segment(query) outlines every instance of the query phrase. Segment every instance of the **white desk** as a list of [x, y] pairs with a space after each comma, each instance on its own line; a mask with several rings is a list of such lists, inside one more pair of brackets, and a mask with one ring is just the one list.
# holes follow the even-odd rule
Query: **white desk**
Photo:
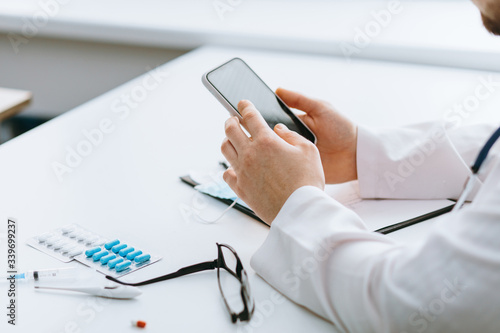
[[[266, 237], [267, 227], [236, 211], [231, 211], [216, 225], [203, 225], [183, 219], [182, 206], [191, 202], [195, 192], [177, 179], [189, 170], [213, 167], [221, 157], [219, 146], [224, 135], [222, 126], [228, 114], [201, 84], [200, 76], [208, 69], [233, 56], [244, 57], [273, 89], [279, 85], [306, 92], [331, 101], [355, 120], [369, 125], [398, 125], [419, 120], [439, 118], [445, 109], [472, 93], [482, 72], [466, 71], [363, 61], [347, 63], [342, 59], [212, 48], [202, 48], [161, 67], [171, 74], [123, 119], [113, 111], [117, 98], [141, 85], [144, 78], [139, 78], [115, 89], [5, 144], [0, 147], [0, 210], [1, 232], [5, 232], [8, 217], [17, 217], [19, 225], [19, 268], [37, 269], [63, 266], [60, 262], [23, 244], [28, 237], [70, 223], [77, 223], [111, 237], [115, 235], [133, 240], [164, 256], [162, 261], [128, 276], [132, 280], [140, 280], [168, 272], [193, 263], [216, 259], [215, 242], [225, 242], [235, 247], [249, 272], [254, 295], [258, 304], [271, 298], [273, 289], [256, 276], [249, 264], [250, 257]], [[259, 308], [255, 321], [245, 328], [231, 325], [219, 294], [215, 272], [205, 272], [142, 288], [145, 294], [132, 301], [105, 300], [66, 294], [38, 293], [25, 285], [19, 287], [17, 331], [64, 332], [65, 325], [75, 325], [84, 332], [132, 331], [129, 321], [134, 318], [147, 321], [149, 332], [192, 332], [205, 330], [212, 332], [303, 332], [305, 327], [314, 332], [331, 332], [334, 327], [313, 314], [287, 301], [266, 312]], [[85, 138], [81, 131], [96, 128], [103, 119], [109, 119], [115, 127], [81, 164], [59, 182], [52, 169], [52, 162], [64, 162], [67, 146], [74, 148]], [[500, 88], [466, 120], [477, 121], [499, 116]], [[2, 312], [1, 328], [13, 331]], [[222, 210], [225, 206], [212, 199], [209, 204]], [[7, 254], [3, 247], [0, 255], [2, 268]], [[6, 292], [0, 291], [0, 303], [5, 305]], [[425, 233], [425, 227], [419, 227], [418, 233]]]

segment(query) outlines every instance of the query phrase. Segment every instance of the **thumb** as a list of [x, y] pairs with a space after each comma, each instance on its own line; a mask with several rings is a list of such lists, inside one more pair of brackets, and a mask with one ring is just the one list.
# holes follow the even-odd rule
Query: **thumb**
[[295, 146], [301, 143], [305, 140], [307, 141], [307, 140], [297, 133], [288, 129], [284, 124], [277, 124], [274, 129], [275, 133], [285, 141], [290, 144], [290, 145]]
[[289, 107], [298, 109], [305, 112], [310, 115], [312, 115], [317, 112], [318, 112], [322, 109], [323, 105], [319, 100], [313, 99], [299, 93], [289, 90], [281, 88], [276, 89], [276, 93]]

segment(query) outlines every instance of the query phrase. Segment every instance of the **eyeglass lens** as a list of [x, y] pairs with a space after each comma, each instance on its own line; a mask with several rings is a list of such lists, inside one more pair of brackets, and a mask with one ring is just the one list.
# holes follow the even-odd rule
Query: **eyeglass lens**
[[224, 298], [231, 311], [238, 314], [245, 310], [245, 305], [242, 296], [242, 284], [238, 276], [238, 260], [233, 252], [229, 249], [221, 245], [221, 249], [225, 266], [219, 268], [218, 271], [219, 285]]

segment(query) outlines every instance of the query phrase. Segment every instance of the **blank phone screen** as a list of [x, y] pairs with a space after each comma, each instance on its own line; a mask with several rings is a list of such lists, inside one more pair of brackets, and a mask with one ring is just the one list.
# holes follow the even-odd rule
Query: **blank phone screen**
[[207, 79], [232, 106], [237, 113], [238, 102], [244, 99], [252, 102], [271, 128], [280, 123], [285, 124], [289, 129], [297, 132], [314, 143], [314, 136], [304, 125], [261, 79], [256, 74], [245, 62], [238, 58], [235, 58], [207, 74]]

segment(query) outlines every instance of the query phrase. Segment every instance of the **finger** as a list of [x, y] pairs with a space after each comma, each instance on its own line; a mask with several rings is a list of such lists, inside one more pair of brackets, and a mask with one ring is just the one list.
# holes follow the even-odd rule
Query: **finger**
[[231, 143], [235, 150], [237, 151], [243, 147], [243, 146], [250, 141], [247, 135], [243, 131], [240, 125], [238, 118], [234, 117], [230, 117], [232, 118], [227, 119], [225, 123], [225, 132], [228, 139]]
[[323, 107], [323, 103], [319, 100], [313, 99], [299, 93], [289, 90], [282, 88], [277, 88], [276, 93], [289, 107], [298, 109], [312, 115], [317, 112], [321, 111]]
[[242, 117], [242, 122], [245, 127], [252, 137], [256, 137], [271, 131], [269, 126], [260, 113], [251, 102], [246, 100], [243, 100], [238, 103], [238, 110]]
[[309, 141], [297, 133], [288, 129], [284, 124], [277, 124], [274, 129], [277, 135], [281, 137], [284, 140], [291, 145], [296, 146], [304, 143]]
[[234, 164], [237, 160], [237, 156], [238, 156], [237, 152], [232, 144], [226, 136], [223, 141], [221, 145], [221, 151], [222, 153], [230, 164]]
[[230, 188], [234, 190], [236, 185], [237, 179], [236, 173], [232, 167], [228, 168], [223, 174], [223, 178], [226, 183], [228, 184]]
[[311, 129], [315, 128], [314, 124], [315, 125], [313, 117], [307, 114], [301, 114], [296, 116], [303, 122]]

